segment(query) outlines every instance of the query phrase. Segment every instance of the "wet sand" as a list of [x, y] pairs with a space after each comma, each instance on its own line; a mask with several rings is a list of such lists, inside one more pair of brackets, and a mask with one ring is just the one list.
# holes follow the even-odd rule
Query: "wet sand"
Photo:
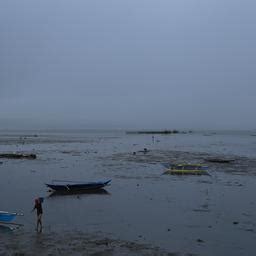
[[[256, 180], [255, 173], [255, 137], [249, 136], [232, 137], [220, 135], [208, 136], [201, 134], [158, 136], [152, 141], [151, 136], [139, 135], [128, 135], [118, 132], [102, 134], [98, 133], [38, 134], [37, 137], [18, 134], [0, 136], [0, 152], [11, 152], [36, 153], [37, 159], [33, 160], [1, 159], [0, 171], [2, 177], [0, 181], [1, 192], [0, 194], [1, 210], [22, 211], [25, 215], [16, 220], [25, 226], [12, 232], [0, 229], [0, 255], [111, 255], [253, 255], [256, 235], [256, 210], [254, 194]], [[51, 195], [44, 184], [53, 179], [65, 179], [90, 181], [112, 179], [111, 186], [106, 187], [106, 193], [61, 195]], [[210, 176], [178, 176], [162, 175], [166, 168], [161, 163], [181, 163], [184, 162], [208, 164]], [[45, 197], [43, 222], [44, 226], [43, 233], [38, 235], [35, 231], [35, 215], [30, 213], [35, 196]], [[224, 156], [236, 160], [227, 164], [210, 163], [205, 161], [208, 157]], [[144, 148], [150, 149], [148, 153], [138, 152]]]
[[156, 247], [155, 248], [150, 245], [139, 243], [119, 240], [108, 237], [105, 237], [101, 234], [87, 234], [80, 232], [75, 232], [51, 233], [47, 232], [39, 234], [32, 234], [30, 233], [26, 234], [21, 232], [11, 233], [5, 230], [5, 239], [0, 242], [0, 255], [66, 255], [85, 255], [100, 256], [137, 255], [163, 255], [161, 256], [170, 255], [181, 255], [174, 253], [168, 253], [161, 249]]

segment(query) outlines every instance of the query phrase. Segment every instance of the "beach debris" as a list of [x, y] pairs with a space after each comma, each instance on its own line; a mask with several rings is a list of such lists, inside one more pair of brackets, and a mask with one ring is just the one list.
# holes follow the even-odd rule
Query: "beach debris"
[[204, 160], [208, 162], [219, 163], [230, 163], [236, 161], [234, 159], [220, 158], [207, 158]]
[[170, 169], [168, 169], [162, 174], [179, 175], [209, 175], [207, 171], [207, 166], [204, 166], [200, 164], [177, 164], [175, 165], [171, 165]]
[[161, 163], [164, 167], [168, 169], [171, 168], [171, 163]]
[[70, 154], [74, 151], [68, 151], [64, 150], [66, 151], [61, 151], [62, 154]]
[[139, 151], [137, 152], [143, 153], [144, 153], [144, 154], [149, 152], [150, 151], [146, 148], [143, 148], [145, 149]]
[[16, 159], [35, 159], [37, 158], [36, 154], [32, 154], [16, 153], [1, 153], [0, 156], [0, 158]]
[[245, 231], [252, 232], [254, 232], [254, 229], [250, 228], [246, 229], [245, 230]]

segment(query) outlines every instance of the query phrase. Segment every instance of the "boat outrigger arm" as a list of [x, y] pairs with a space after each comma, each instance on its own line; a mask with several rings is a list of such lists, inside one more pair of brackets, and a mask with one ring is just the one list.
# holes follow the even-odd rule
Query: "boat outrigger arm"
[[12, 222], [8, 222], [0, 221], [0, 224], [9, 225], [20, 226], [24, 226], [24, 224], [21, 224]]

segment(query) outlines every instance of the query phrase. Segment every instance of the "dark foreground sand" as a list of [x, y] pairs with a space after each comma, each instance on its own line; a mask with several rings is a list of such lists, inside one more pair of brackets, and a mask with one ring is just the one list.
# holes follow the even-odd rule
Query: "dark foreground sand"
[[50, 233], [32, 234], [22, 234], [18, 231], [9, 235], [7, 230], [5, 234], [5, 239], [0, 241], [0, 255], [17, 255], [15, 256], [27, 255], [75, 255], [110, 256], [133, 255], [131, 256], [140, 255], [146, 255], [150, 256], [157, 255], [163, 256], [167, 255], [171, 256], [186, 255], [194, 255], [192, 254], [169, 253], [157, 247], [153, 247], [149, 245], [138, 243], [108, 238], [98, 234], [93, 235], [79, 232]]

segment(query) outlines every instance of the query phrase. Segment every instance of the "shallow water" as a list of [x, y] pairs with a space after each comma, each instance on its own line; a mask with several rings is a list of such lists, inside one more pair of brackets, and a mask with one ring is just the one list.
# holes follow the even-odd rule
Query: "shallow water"
[[[114, 132], [39, 133], [24, 132], [8, 134], [6, 132], [0, 136], [0, 152], [14, 151], [33, 152], [39, 156], [36, 160], [17, 160], [1, 159], [0, 172], [1, 172], [0, 191], [1, 210], [18, 211], [24, 212], [25, 216], [16, 220], [25, 227], [10, 234], [23, 241], [29, 240], [34, 231], [35, 217], [31, 212], [34, 198], [38, 196], [45, 196], [43, 217], [44, 225], [43, 235], [54, 237], [51, 233], [57, 234], [81, 232], [88, 235], [100, 232], [102, 236], [124, 241], [135, 241], [139, 244], [149, 244], [170, 252], [191, 253], [202, 255], [252, 255], [254, 251], [254, 241], [256, 237], [254, 191], [256, 181], [255, 168], [256, 137], [249, 133], [225, 133], [215, 134], [203, 132], [199, 133], [158, 136], [142, 135], [127, 135], [122, 132]], [[51, 196], [44, 184], [54, 179], [60, 179], [92, 181], [112, 179], [112, 184], [105, 189], [109, 193]], [[234, 164], [208, 164], [210, 176], [185, 176], [181, 177], [162, 175], [165, 169], [160, 163], [173, 161], [202, 162], [207, 156], [223, 155], [237, 159]], [[147, 154], [139, 153], [133, 156], [132, 152], [142, 150], [146, 147], [151, 151]], [[5, 231], [0, 230], [1, 239], [8, 244]], [[37, 133], [38, 137], [29, 136]]]

